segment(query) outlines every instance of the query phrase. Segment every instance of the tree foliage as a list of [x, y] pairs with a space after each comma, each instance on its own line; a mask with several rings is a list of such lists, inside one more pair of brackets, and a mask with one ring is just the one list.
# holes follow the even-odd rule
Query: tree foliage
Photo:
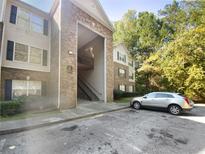
[[[177, 37], [174, 41], [165, 46], [157, 52], [151, 55], [147, 61], [145, 61], [140, 71], [147, 74], [149, 73], [153, 75], [153, 79], [158, 76], [162, 79], [166, 80], [166, 86], [171, 88], [178, 92], [181, 92], [192, 98], [205, 99], [205, 26], [201, 26], [185, 32]], [[154, 82], [159, 83], [160, 87], [165, 85], [160, 85], [159, 80]]]
[[175, 91], [184, 93], [192, 98], [205, 99], [205, 44], [205, 0], [190, 1], [186, 0], [179, 1], [173, 0], [174, 3], [166, 5], [163, 9], [159, 11], [159, 15], [157, 16], [149, 12], [144, 12], [138, 13], [134, 10], [130, 10], [123, 16], [122, 20], [116, 22], [115, 25], [114, 42], [124, 42], [128, 48], [133, 54], [142, 67], [136, 72], [136, 89], [145, 91], [146, 92], [159, 90], [162, 91]]
[[117, 43], [124, 42], [128, 48], [133, 54], [148, 55], [152, 52], [156, 51], [160, 46], [161, 43], [168, 33], [166, 30], [168, 30], [168, 26], [164, 24], [152, 13], [146, 12], [142, 12], [137, 15], [137, 12], [134, 10], [130, 10], [123, 16], [122, 20], [115, 22], [114, 26], [115, 28], [114, 38], [114, 42]]
[[128, 11], [123, 17], [121, 21], [114, 22], [116, 23], [114, 24], [115, 32], [113, 38], [114, 36], [114, 41], [115, 43], [119, 43], [124, 42], [128, 48], [136, 46], [137, 41], [135, 40], [138, 40], [138, 36], [137, 33], [136, 28], [137, 12], [134, 10], [128, 10]]

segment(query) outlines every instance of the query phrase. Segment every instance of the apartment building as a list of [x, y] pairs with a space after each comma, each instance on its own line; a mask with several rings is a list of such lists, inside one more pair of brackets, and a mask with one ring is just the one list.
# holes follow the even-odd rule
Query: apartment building
[[120, 43], [120, 44], [115, 45], [113, 51], [114, 70], [114, 89], [116, 90], [120, 90], [124, 92], [135, 92], [135, 61], [126, 47], [124, 43]]
[[30, 105], [42, 109], [53, 107], [63, 109], [72, 108], [78, 106], [78, 98], [82, 98], [91, 100], [97, 100], [105, 102], [112, 101], [113, 81], [112, 33], [112, 25], [109, 20], [98, 0], [89, 0], [85, 1], [77, 0], [55, 0], [50, 12], [45, 12], [19, 0], [1, 0], [0, 5], [0, 20], [0, 33], [2, 33], [0, 63], [0, 84], [1, 88], [0, 95], [3, 100], [10, 100], [22, 96], [26, 97]]

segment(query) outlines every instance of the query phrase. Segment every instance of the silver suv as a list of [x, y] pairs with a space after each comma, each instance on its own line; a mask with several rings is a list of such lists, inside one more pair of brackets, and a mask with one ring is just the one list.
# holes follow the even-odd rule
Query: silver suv
[[150, 93], [142, 97], [139, 97], [133, 98], [131, 102], [130, 103], [131, 106], [136, 109], [140, 109], [142, 107], [162, 108], [167, 109], [170, 113], [174, 115], [178, 115], [182, 113], [182, 111], [190, 111], [194, 106], [194, 102], [186, 97], [178, 93], [162, 92], [152, 92], [154, 93]]

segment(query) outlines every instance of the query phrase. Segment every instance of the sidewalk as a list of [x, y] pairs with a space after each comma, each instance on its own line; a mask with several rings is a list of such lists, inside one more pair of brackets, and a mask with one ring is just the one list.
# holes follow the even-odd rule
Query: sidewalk
[[65, 122], [79, 119], [93, 116], [109, 112], [121, 110], [129, 107], [129, 103], [107, 103], [107, 104], [100, 102], [91, 102], [87, 103], [83, 103], [79, 105], [78, 106], [78, 107], [74, 109], [70, 109], [65, 111], [54, 114], [46, 115], [30, 118], [18, 120], [8, 121], [0, 121], [0, 135], [2, 135], [20, 132], [37, 128], [48, 126], [56, 124]]

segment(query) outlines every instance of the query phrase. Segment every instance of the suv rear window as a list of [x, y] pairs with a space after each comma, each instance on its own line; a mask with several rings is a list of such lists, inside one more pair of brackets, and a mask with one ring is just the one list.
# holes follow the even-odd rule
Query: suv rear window
[[183, 97], [185, 97], [183, 94], [179, 93], [176, 94]]

